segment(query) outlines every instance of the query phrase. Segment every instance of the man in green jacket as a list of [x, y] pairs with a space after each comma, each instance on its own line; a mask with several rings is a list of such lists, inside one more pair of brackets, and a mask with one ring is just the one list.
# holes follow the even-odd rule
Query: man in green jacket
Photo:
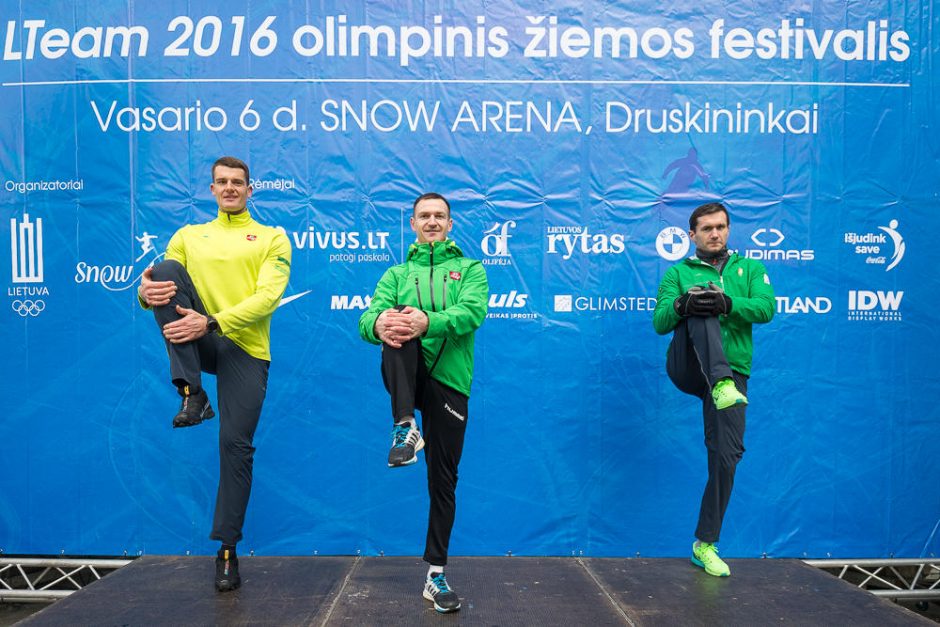
[[251, 487], [254, 449], [252, 444], [266, 392], [270, 355], [270, 322], [289, 280], [291, 245], [282, 231], [254, 222], [246, 206], [252, 191], [247, 164], [233, 157], [222, 157], [213, 164], [211, 190], [218, 204], [218, 218], [207, 223], [182, 227], [170, 240], [164, 261], [144, 272], [137, 294], [142, 307], [152, 310], [163, 335], [170, 361], [170, 377], [182, 399], [182, 407], [173, 419], [174, 428], [194, 426], [215, 415], [201, 381], [203, 372], [215, 374], [221, 415], [219, 428], [220, 476], [211, 538], [222, 543], [216, 559], [215, 587], [221, 592], [237, 589], [241, 584], [235, 546], [240, 539]]
[[[423, 594], [439, 612], [452, 612], [460, 609], [460, 601], [443, 576], [456, 509], [455, 493], [458, 466], [464, 442], [473, 369], [474, 332], [482, 323], [487, 313], [488, 283], [482, 263], [466, 258], [448, 234], [453, 225], [448, 201], [438, 193], [425, 193], [415, 200], [410, 223], [418, 238], [409, 248], [406, 262], [389, 268], [379, 281], [369, 307], [358, 322], [362, 339], [382, 346], [382, 378], [390, 396], [393, 421], [392, 446], [387, 460], [390, 468], [416, 463], [418, 450], [425, 449], [430, 510], [424, 561], [430, 563]], [[415, 422], [415, 409], [421, 410], [423, 435]]]
[[708, 459], [708, 479], [704, 492], [692, 552], [692, 562], [713, 576], [729, 576], [731, 570], [718, 555], [717, 547], [723, 519], [732, 491], [736, 466], [743, 454], [747, 381], [751, 372], [753, 323], [768, 323], [774, 315], [775, 297], [766, 270], [762, 263], [729, 252], [727, 247], [730, 219], [726, 208], [719, 203], [709, 203], [695, 209], [689, 218], [689, 235], [696, 247], [695, 254], [667, 270], [659, 287], [653, 322], [656, 332], [662, 335], [674, 332], [667, 354], [667, 374], [679, 390], [702, 399], [705, 437]]

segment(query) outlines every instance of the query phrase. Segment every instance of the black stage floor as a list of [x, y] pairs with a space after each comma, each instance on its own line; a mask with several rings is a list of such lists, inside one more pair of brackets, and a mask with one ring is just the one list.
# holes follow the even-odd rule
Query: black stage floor
[[25, 625], [430, 625], [438, 624], [567, 626], [644, 625], [758, 625], [783, 624], [832, 626], [934, 625], [931, 621], [796, 560], [728, 559], [733, 575], [722, 579], [710, 577], [684, 559], [599, 559], [492, 557], [456, 557], [447, 568], [448, 580], [463, 600], [461, 612], [441, 616], [420, 596], [427, 565], [413, 557], [239, 557], [243, 587], [234, 593], [217, 594], [212, 587], [214, 568], [212, 557], [151, 556], [142, 558], [19, 623]]

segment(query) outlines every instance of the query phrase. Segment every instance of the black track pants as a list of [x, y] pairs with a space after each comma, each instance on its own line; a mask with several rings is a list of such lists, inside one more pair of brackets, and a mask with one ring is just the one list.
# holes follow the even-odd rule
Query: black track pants
[[[217, 378], [219, 421], [220, 476], [211, 539], [234, 545], [242, 538], [242, 529], [251, 490], [254, 448], [252, 444], [266, 392], [269, 362], [251, 356], [229, 339], [215, 334], [209, 334], [197, 340], [183, 344], [166, 343], [173, 383], [178, 386], [188, 384], [192, 388], [201, 388], [201, 372], [215, 374]], [[152, 278], [156, 281], [174, 280], [178, 292], [167, 306], [154, 307], [155, 318], [160, 327], [180, 317], [175, 308], [177, 304], [206, 314], [205, 309], [185, 268], [175, 260], [167, 260], [154, 267]]]
[[420, 340], [414, 339], [395, 349], [386, 344], [382, 344], [382, 368], [383, 380], [391, 398], [393, 418], [397, 421], [420, 410], [430, 499], [429, 519], [424, 560], [431, 564], [446, 565], [450, 537], [455, 518], [456, 504], [455, 493], [466, 428], [468, 397], [430, 377], [422, 353]]
[[695, 537], [704, 542], [718, 542], [723, 520], [732, 492], [736, 468], [745, 450], [743, 443], [745, 427], [745, 406], [736, 406], [719, 411], [715, 407], [711, 393], [712, 386], [721, 378], [732, 377], [738, 389], [746, 396], [748, 377], [730, 369], [722, 347], [720, 325], [717, 317], [692, 317], [684, 319], [676, 328], [667, 355], [667, 373], [678, 389], [702, 399], [705, 441], [708, 463], [708, 480], [703, 494]]

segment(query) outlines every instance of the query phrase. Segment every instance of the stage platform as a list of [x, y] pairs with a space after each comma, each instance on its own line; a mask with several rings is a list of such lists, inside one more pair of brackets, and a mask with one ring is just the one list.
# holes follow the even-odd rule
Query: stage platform
[[454, 557], [448, 567], [448, 579], [463, 600], [461, 612], [441, 616], [420, 596], [427, 565], [415, 557], [239, 557], [243, 588], [221, 595], [212, 588], [213, 558], [207, 557], [146, 556], [22, 621], [21, 625], [431, 625], [439, 624], [568, 626], [637, 625], [687, 626], [792, 624], [830, 626], [934, 625], [930, 621], [795, 559], [728, 559], [733, 577], [719, 579], [707, 575], [684, 559], [602, 559], [494, 557]]

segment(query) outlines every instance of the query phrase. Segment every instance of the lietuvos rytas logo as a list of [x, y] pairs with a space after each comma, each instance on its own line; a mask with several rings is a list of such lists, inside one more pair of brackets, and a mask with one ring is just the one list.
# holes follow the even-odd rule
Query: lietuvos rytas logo
[[588, 226], [574, 225], [576, 226], [547, 226], [548, 254], [562, 254], [562, 259], [569, 260], [576, 251], [586, 255], [593, 254], [619, 254], [624, 252], [626, 235], [619, 233], [607, 234], [603, 233], [591, 234]]
[[[853, 246], [854, 253], [865, 257], [865, 264], [885, 265], [885, 271], [890, 271], [896, 267], [904, 257], [906, 246], [903, 238], [897, 229], [899, 225], [898, 220], [892, 219], [887, 226], [877, 226], [884, 233], [861, 233], [849, 232], [844, 234], [844, 243]], [[886, 255], [890, 249], [892, 253], [890, 259]], [[891, 245], [889, 249], [889, 241]]]
[[751, 236], [751, 240], [756, 247], [744, 251], [745, 256], [752, 259], [767, 261], [784, 261], [788, 260], [803, 261], [812, 261], [815, 257], [815, 251], [811, 249], [793, 249], [782, 247], [786, 238], [783, 232], [775, 228], [765, 228], [761, 227], [754, 231]]
[[98, 284], [111, 291], [121, 291], [129, 289], [139, 283], [141, 276], [146, 268], [160, 261], [166, 253], [158, 253], [154, 243], [159, 237], [145, 232], [140, 236], [135, 236], [136, 244], [138, 251], [133, 262], [122, 264], [101, 264], [96, 262], [80, 261], [76, 264], [74, 280], [78, 284]]
[[49, 296], [49, 289], [42, 284], [44, 279], [43, 237], [41, 217], [31, 221], [29, 215], [24, 213], [21, 221], [11, 218], [11, 280], [13, 285], [8, 287], [8, 297], [12, 297], [11, 310], [22, 317], [37, 317], [46, 307], [45, 299]]
[[509, 240], [512, 236], [509, 233], [509, 229], [516, 228], [516, 222], [511, 219], [502, 223], [496, 223], [490, 228], [484, 232], [484, 236], [481, 241], [481, 247], [482, 251], [486, 257], [481, 261], [485, 265], [512, 265], [511, 256], [509, 250]]

